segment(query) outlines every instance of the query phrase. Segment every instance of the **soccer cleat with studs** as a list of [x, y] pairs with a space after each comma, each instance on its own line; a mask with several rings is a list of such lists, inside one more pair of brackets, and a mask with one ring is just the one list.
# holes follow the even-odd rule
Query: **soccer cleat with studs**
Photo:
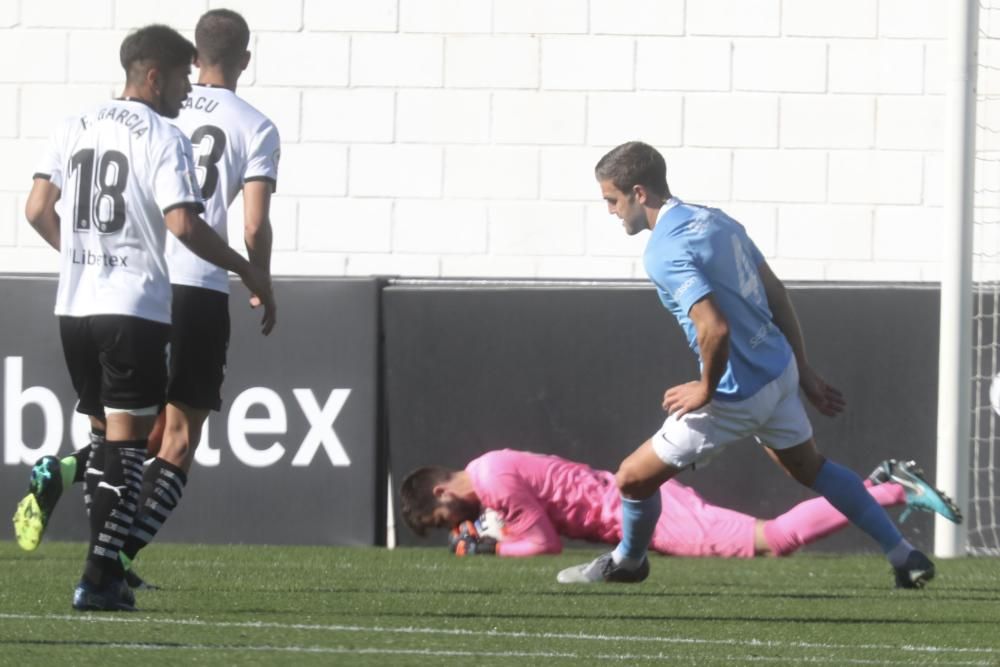
[[84, 580], [80, 581], [74, 591], [72, 606], [76, 611], [123, 611], [132, 612], [136, 611], [134, 595], [124, 579], [113, 579], [100, 588]]
[[562, 583], [638, 583], [643, 581], [648, 577], [650, 569], [648, 558], [644, 556], [640, 565], [634, 569], [625, 568], [615, 563], [611, 552], [607, 552], [589, 563], [571, 567], [560, 571], [557, 576], [557, 582]]
[[879, 463], [872, 472], [868, 475], [867, 479], [875, 485], [886, 483], [891, 481], [891, 474], [892, 466], [898, 462], [894, 459], [888, 459]]
[[894, 569], [896, 588], [911, 589], [921, 589], [935, 576], [935, 566], [922, 552], [913, 549], [908, 556], [903, 566]]
[[60, 498], [63, 488], [60, 460], [53, 456], [45, 456], [38, 460], [32, 468], [29, 483], [29, 493], [18, 504], [13, 520], [17, 542], [21, 548], [27, 551], [34, 551], [40, 543], [50, 516]]
[[899, 484], [904, 488], [906, 495], [906, 508], [899, 518], [902, 523], [915, 510], [937, 513], [956, 524], [960, 524], [963, 519], [960, 508], [943, 492], [929, 484], [926, 480], [923, 472], [914, 461], [900, 461], [890, 460], [889, 475], [891, 481]]

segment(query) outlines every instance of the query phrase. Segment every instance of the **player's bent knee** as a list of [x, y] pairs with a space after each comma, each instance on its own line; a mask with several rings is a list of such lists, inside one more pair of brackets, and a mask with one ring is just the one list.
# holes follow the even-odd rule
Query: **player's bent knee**
[[159, 451], [157, 457], [179, 467], [183, 467], [184, 463], [188, 460], [193, 453], [191, 449], [189, 441], [183, 433], [176, 434], [165, 434]]
[[632, 466], [627, 465], [627, 462], [620, 467], [615, 476], [617, 485], [622, 496], [630, 499], [641, 500], [649, 497], [659, 489], [659, 484], [654, 480], [652, 480], [642, 474]]
[[785, 471], [795, 480], [808, 487], [812, 486], [825, 460], [823, 456], [817, 451], [814, 441], [810, 440], [802, 444], [785, 450], [775, 450], [774, 454]]

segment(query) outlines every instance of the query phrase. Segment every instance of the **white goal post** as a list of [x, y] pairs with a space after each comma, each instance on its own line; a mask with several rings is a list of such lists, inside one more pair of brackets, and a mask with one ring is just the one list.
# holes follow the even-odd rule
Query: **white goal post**
[[945, 136], [944, 207], [942, 221], [942, 255], [936, 485], [951, 493], [965, 515], [965, 523], [957, 526], [937, 516], [934, 549], [936, 556], [1000, 555], [1000, 418], [990, 405], [990, 384], [1000, 371], [1000, 0], [962, 0], [949, 4], [951, 11], [948, 28], [949, 47]]

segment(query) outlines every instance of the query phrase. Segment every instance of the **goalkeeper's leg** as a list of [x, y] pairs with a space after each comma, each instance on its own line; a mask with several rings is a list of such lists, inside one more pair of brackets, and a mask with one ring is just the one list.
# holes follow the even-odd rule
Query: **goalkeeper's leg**
[[[812, 543], [848, 526], [850, 521], [824, 498], [820, 497], [801, 502], [774, 519], [760, 522], [757, 538], [757, 550], [759, 555], [787, 555], [808, 544]], [[883, 508], [905, 504], [905, 494], [903, 488], [896, 484], [882, 484], [874, 487], [870, 481], [864, 481], [869, 493]]]

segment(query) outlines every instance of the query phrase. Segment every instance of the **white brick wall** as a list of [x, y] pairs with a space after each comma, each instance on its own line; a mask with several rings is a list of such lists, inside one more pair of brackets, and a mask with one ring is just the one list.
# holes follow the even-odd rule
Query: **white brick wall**
[[19, 132], [18, 126], [19, 90], [17, 86], [9, 85], [0, 85], [0, 137], [17, 137]]
[[661, 148], [683, 145], [683, 95], [667, 93], [603, 92], [588, 94], [587, 121], [587, 141], [590, 145], [613, 146], [641, 136], [646, 141]]
[[871, 148], [875, 142], [875, 97], [852, 95], [787, 95], [781, 97], [780, 126], [780, 143], [783, 148]]
[[536, 0], [504, 0], [493, 4], [493, 30], [497, 33], [531, 34], [536, 33], [586, 33], [588, 26], [588, 0], [547, 0], [543, 2]]
[[454, 33], [491, 33], [491, 4], [487, 2], [470, 2], [466, 0], [399, 0], [400, 29], [404, 32]]
[[17, 197], [11, 194], [0, 194], [0, 247], [4, 247], [9, 248], [15, 246], [17, 242]]
[[645, 39], [638, 39], [636, 83], [639, 89], [686, 91], [729, 91], [731, 84], [732, 58], [732, 41], [727, 39], [675, 38]]
[[422, 89], [418, 90], [400, 90], [397, 95], [396, 126], [396, 140], [406, 143], [410, 142], [444, 144], [481, 144], [489, 142], [491, 111], [491, 94], [485, 91], [465, 90]]
[[787, 92], [824, 92], [826, 88], [827, 63], [826, 58], [827, 47], [823, 40], [793, 39], [738, 40], [734, 49], [734, 62], [733, 85], [736, 90]]
[[17, 25], [19, 21], [19, 4], [15, 2], [8, 2], [0, 4], [0, 28], [9, 28]]
[[46, 28], [110, 28], [113, 20], [112, 7], [114, 3], [110, 0], [89, 0], [85, 3], [74, 0], [52, 0], [48, 2], [23, 2], [21, 8], [21, 24], [27, 27]]
[[301, 134], [303, 142], [330, 141], [349, 143], [391, 143], [394, 138], [395, 93], [388, 89], [361, 88], [345, 89], [324, 89], [305, 90], [302, 94], [301, 110], [302, 124]]
[[446, 43], [445, 86], [457, 88], [536, 88], [539, 80], [539, 40], [533, 36], [496, 37], [492, 36], [448, 36]]
[[495, 142], [501, 144], [536, 144], [541, 145], [558, 144], [580, 145], [584, 142], [586, 98], [583, 94], [558, 92], [514, 91], [502, 91], [493, 94], [492, 117], [492, 135]]
[[686, 3], [687, 17], [686, 33], [697, 35], [709, 35], [725, 37], [740, 36], [777, 36], [780, 32], [780, 0], [695, 0]]
[[322, 30], [356, 32], [372, 31], [395, 32], [397, 28], [397, 0], [366, 0], [362, 3], [324, 0], [305, 0], [304, 11], [304, 22], [313, 30]]
[[878, 23], [878, 3], [867, 0], [841, 0], [837, 2], [819, 2], [815, 0], [784, 0], [782, 7], [782, 21], [784, 34], [792, 36], [827, 37], [847, 37], [868, 38], [876, 36]]
[[[592, 166], [611, 146], [636, 138], [658, 146], [667, 158], [669, 185], [683, 199], [720, 206], [744, 223], [778, 273], [787, 279], [924, 281], [938, 279], [946, 76], [946, 4], [937, 0], [844, 0], [834, 4], [805, 0], [161, 0], [10, 0], [0, 3], [0, 218], [0, 260], [7, 271], [52, 271], [55, 258], [23, 220], [23, 202], [39, 152], [56, 119], [121, 91], [118, 45], [129, 30], [148, 22], [167, 22], [191, 35], [198, 14], [223, 5], [243, 12], [254, 31], [251, 62], [239, 92], [278, 123], [284, 144], [278, 193], [273, 200], [276, 274], [641, 278], [644, 236], [628, 237], [600, 200]], [[237, 201], [229, 228], [240, 248], [242, 206]]]
[[355, 34], [351, 41], [351, 84], [358, 86], [401, 87], [441, 87], [443, 78], [443, 38], [435, 35], [410, 35], [398, 34]]
[[[115, 26], [124, 27], [140, 26], [146, 23], [155, 22], [165, 23], [183, 31], [193, 31], [199, 16], [208, 9], [206, 0], [144, 0], [140, 2], [115, 2]], [[87, 3], [77, 3], [83, 6]]]
[[538, 150], [530, 147], [454, 146], [446, 150], [444, 177], [444, 192], [446, 197], [462, 199], [537, 199], [539, 190]]
[[751, 94], [692, 94], [685, 97], [685, 112], [689, 117], [698, 119], [697, 123], [688, 123], [684, 129], [684, 144], [688, 146], [707, 147], [731, 147], [735, 148], [756, 147], [776, 147], [778, 143], [778, 108], [779, 98], [771, 95]]

